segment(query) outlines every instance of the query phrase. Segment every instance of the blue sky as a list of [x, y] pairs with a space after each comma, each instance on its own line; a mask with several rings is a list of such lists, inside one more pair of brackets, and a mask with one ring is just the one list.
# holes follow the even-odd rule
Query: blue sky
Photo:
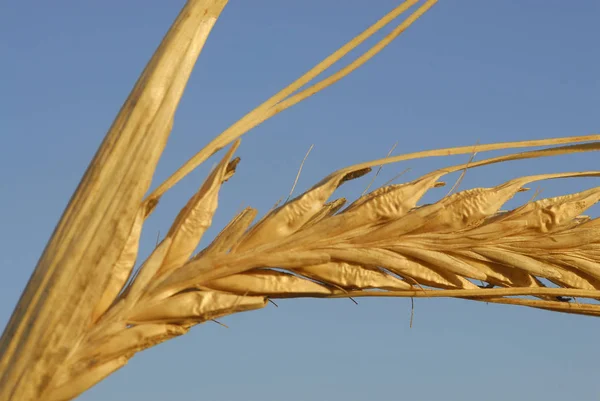
[[[296, 300], [223, 319], [229, 329], [207, 322], [186, 335], [135, 356], [129, 365], [79, 398], [86, 401], [107, 400], [149, 401], [179, 398], [217, 401], [250, 400], [492, 401], [497, 400], [597, 400], [600, 395], [597, 336], [600, 320], [515, 307], [442, 299], [416, 300], [413, 329], [409, 328], [410, 299], [363, 299], [356, 305], [347, 300]], [[297, 189], [305, 189], [332, 171], [350, 164], [382, 157], [398, 141], [395, 154], [438, 147], [597, 133], [600, 98], [599, 1], [442, 1], [382, 53], [343, 81], [246, 134], [238, 153], [242, 160], [235, 177], [223, 187], [218, 213], [202, 244], [206, 244], [241, 206], [253, 206], [264, 212], [289, 191], [302, 158], [311, 144], [316, 144], [305, 165]], [[0, 327], [5, 326], [43, 248], [86, 167], [136, 79], [184, 2], [149, 0], [86, 2], [55, 0], [51, 2], [7, 2], [0, 6], [0, 42], [3, 52], [0, 68], [0, 227]], [[394, 7], [397, 0], [231, 1], [220, 18], [201, 56], [177, 114], [174, 129], [154, 180], [155, 186], [211, 138]], [[523, 174], [597, 169], [597, 154], [516, 163], [470, 171], [460, 188], [496, 184]], [[142, 252], [145, 256], [214, 163], [210, 160], [166, 195], [144, 230]], [[418, 161], [386, 167], [375, 183], [380, 185], [409, 166], [407, 179], [468, 158], [464, 157]], [[544, 197], [599, 185], [597, 179], [541, 183]], [[367, 185], [369, 178], [343, 186], [339, 196], [357, 197]], [[516, 200], [527, 201], [527, 193]]]

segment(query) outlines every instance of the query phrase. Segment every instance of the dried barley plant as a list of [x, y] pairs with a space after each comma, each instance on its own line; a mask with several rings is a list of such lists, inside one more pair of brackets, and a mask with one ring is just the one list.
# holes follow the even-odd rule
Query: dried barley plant
[[[425, 193], [443, 185], [444, 175], [490, 164], [600, 150], [600, 135], [471, 146], [419, 152], [355, 165], [335, 172], [304, 193], [255, 220], [258, 212], [250, 207], [237, 214], [207, 248], [193, 254], [217, 209], [220, 186], [234, 175], [239, 159], [234, 158], [240, 136], [264, 121], [344, 77], [386, 46], [436, 2], [406, 1], [290, 85], [256, 108], [215, 138], [160, 186], [144, 198], [171, 128], [173, 116], [193, 66], [210, 31], [227, 0], [189, 0], [132, 91], [88, 169], [47, 246], [0, 342], [0, 400], [70, 400], [125, 364], [137, 352], [187, 332], [194, 325], [229, 314], [263, 308], [271, 298], [318, 297], [455, 297], [487, 302], [512, 304], [578, 314], [600, 315], [600, 221], [581, 214], [600, 199], [600, 187], [553, 198], [533, 200], [513, 210], [500, 209], [509, 199], [535, 181], [600, 176], [600, 171], [556, 173], [521, 177], [485, 188], [475, 188], [444, 196], [432, 204], [418, 205]], [[531, 147], [532, 149], [439, 169], [411, 182], [384, 186], [362, 196], [345, 207], [346, 199], [330, 199], [342, 183], [369, 173], [371, 167], [412, 159]], [[135, 266], [142, 225], [167, 190], [221, 148], [229, 146], [223, 157], [176, 218], [166, 236], [136, 271]], [[310, 87], [305, 85], [385, 25], [415, 6], [416, 10], [373, 47], [341, 70]]]

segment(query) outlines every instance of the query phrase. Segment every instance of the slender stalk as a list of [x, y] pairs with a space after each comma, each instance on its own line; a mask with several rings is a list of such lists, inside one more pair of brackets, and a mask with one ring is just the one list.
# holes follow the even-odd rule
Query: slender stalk
[[277, 114], [337, 82], [364, 64], [394, 40], [435, 4], [438, 0], [429, 0], [424, 3], [391, 32], [355, 60], [345, 67], [323, 80], [295, 94], [301, 88], [321, 74], [370, 37], [397, 18], [411, 7], [417, 4], [420, 0], [406, 0], [364, 31], [327, 57], [299, 78], [245, 115], [217, 136], [199, 152], [187, 161], [175, 172], [149, 195], [148, 199], [152, 201], [157, 200], [169, 189], [206, 160], [210, 156], [247, 132]]

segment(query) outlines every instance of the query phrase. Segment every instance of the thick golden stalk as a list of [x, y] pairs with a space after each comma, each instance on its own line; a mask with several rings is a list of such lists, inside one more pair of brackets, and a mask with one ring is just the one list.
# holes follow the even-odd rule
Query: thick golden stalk
[[[65, 360], [91, 322], [93, 313], [106, 288], [114, 266], [124, 247], [131, 231], [143, 197], [148, 190], [156, 165], [169, 136], [175, 111], [194, 64], [216, 20], [228, 0], [190, 0], [183, 9], [136, 84], [87, 170], [45, 249], [0, 341], [0, 401], [16, 400], [23, 401], [40, 399], [53, 380], [54, 372]], [[101, 374], [106, 375], [122, 365], [113, 362], [112, 368]]]

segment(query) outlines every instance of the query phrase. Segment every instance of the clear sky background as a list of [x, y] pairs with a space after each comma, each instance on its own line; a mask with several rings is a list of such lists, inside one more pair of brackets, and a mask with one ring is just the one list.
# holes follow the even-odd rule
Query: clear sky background
[[[599, 319], [514, 307], [445, 299], [415, 300], [414, 326], [409, 329], [410, 299], [362, 299], [357, 306], [348, 300], [295, 300], [223, 319], [229, 330], [212, 323], [197, 326], [189, 334], [134, 356], [129, 365], [82, 396], [80, 400], [146, 401], [176, 399], [223, 401], [246, 400], [410, 401], [599, 400]], [[396, 141], [396, 154], [438, 147], [587, 134], [599, 131], [600, 2], [595, 0], [563, 1], [513, 1], [443, 0], [389, 47], [348, 78], [248, 133], [238, 153], [243, 158], [235, 177], [224, 185], [214, 225], [201, 244], [205, 246], [241, 206], [253, 206], [264, 212], [289, 191], [302, 158], [311, 144], [316, 144], [305, 165], [297, 189], [306, 189], [336, 168], [384, 156]], [[0, 208], [0, 328], [6, 324], [44, 246], [85, 169], [126, 96], [185, 1], [79, 1], [55, 0], [31, 2], [4, 2], [0, 7]], [[157, 185], [211, 138], [394, 7], [399, 1], [318, 0], [288, 1], [265, 0], [231, 1], [220, 18], [199, 60], [175, 120], [174, 129], [153, 184]], [[523, 174], [598, 169], [598, 154], [519, 162], [469, 172], [460, 188], [493, 185]], [[142, 255], [146, 255], [214, 163], [214, 158], [166, 195], [144, 229]], [[380, 185], [409, 166], [408, 180], [441, 166], [468, 160], [464, 157], [410, 162], [386, 167], [376, 181]], [[597, 179], [540, 183], [543, 197], [600, 185]], [[343, 186], [338, 195], [356, 198], [367, 185], [369, 178]], [[435, 189], [425, 202], [446, 193]], [[532, 195], [523, 193], [515, 201], [524, 202]]]

